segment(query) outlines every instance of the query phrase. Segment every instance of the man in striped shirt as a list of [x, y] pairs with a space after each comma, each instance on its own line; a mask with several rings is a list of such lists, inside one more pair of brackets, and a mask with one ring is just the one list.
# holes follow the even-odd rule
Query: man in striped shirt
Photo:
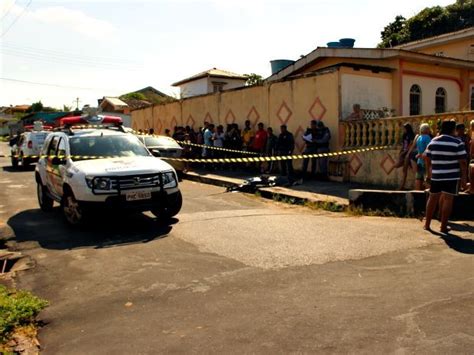
[[440, 135], [434, 138], [427, 147], [425, 151], [427, 174], [427, 179], [430, 184], [430, 193], [427, 204], [426, 211], [426, 219], [424, 227], [426, 230], [430, 230], [430, 224], [434, 213], [439, 204], [441, 219], [441, 233], [447, 233], [448, 229], [447, 225], [449, 217], [451, 213], [454, 197], [458, 192], [460, 181], [463, 188], [466, 186], [467, 178], [467, 166], [466, 161], [467, 153], [463, 142], [454, 136], [456, 124], [453, 120], [442, 122]]

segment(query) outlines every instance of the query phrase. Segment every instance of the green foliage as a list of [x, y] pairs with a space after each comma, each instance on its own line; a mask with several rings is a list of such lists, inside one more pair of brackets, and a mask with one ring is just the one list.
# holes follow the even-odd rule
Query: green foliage
[[264, 81], [262, 76], [254, 73], [249, 74], [243, 75], [247, 77], [246, 86], [249, 86], [262, 85]]
[[381, 43], [377, 46], [380, 48], [387, 48], [398, 45], [455, 31], [474, 26], [474, 0], [458, 0], [453, 4], [445, 7], [437, 6], [429, 7], [424, 9], [414, 16], [408, 19], [400, 15], [396, 16], [394, 21], [388, 24], [381, 33]]
[[5, 286], [0, 286], [0, 341], [2, 342], [6, 340], [9, 333], [17, 327], [34, 322], [34, 318], [38, 315], [38, 313], [48, 305], [48, 302], [33, 295], [27, 291], [9, 291]]
[[147, 99], [147, 98], [144, 94], [137, 92], [131, 92], [133, 93], [128, 93], [121, 96], [120, 95], [120, 99], [124, 100], [131, 99], [142, 100], [146, 101]]
[[72, 106], [69, 106], [64, 104], [63, 106], [63, 110], [64, 112], [68, 112], [72, 111]]
[[18, 112], [14, 114], [14, 116], [15, 120], [19, 121], [22, 118], [28, 114], [25, 113]]
[[405, 42], [407, 37], [406, 26], [406, 20], [403, 16], [399, 15], [395, 17], [394, 22], [388, 24], [381, 33], [382, 41], [383, 42], [378, 45], [380, 48], [384, 48], [397, 45]]
[[27, 112], [30, 113], [39, 112], [43, 111], [44, 107], [41, 101], [40, 99], [40, 101], [33, 103], [30, 108], [29, 108]]

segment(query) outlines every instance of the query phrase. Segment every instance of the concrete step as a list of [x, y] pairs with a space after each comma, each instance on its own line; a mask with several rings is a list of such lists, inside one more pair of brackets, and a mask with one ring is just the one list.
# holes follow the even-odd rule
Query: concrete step
[[[365, 211], [389, 211], [400, 216], [421, 216], [425, 214], [425, 210], [428, 193], [424, 191], [393, 191], [379, 190], [357, 189], [353, 189], [349, 191], [349, 202], [350, 206], [354, 206], [360, 208]], [[461, 193], [455, 197], [452, 216], [453, 219], [462, 220], [474, 220], [474, 195], [465, 193]]]

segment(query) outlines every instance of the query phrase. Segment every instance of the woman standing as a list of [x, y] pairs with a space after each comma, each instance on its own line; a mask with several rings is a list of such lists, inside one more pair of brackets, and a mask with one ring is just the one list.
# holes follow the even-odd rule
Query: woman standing
[[415, 185], [415, 189], [420, 191], [423, 190], [426, 173], [426, 167], [424, 157], [423, 155], [428, 145], [431, 141], [430, 131], [430, 127], [427, 123], [423, 123], [420, 127], [420, 133], [415, 140], [417, 152], [416, 159], [417, 157], [417, 165]]
[[399, 154], [399, 158], [395, 168], [403, 167], [403, 173], [402, 182], [400, 186], [400, 190], [404, 190], [405, 188], [407, 178], [408, 170], [410, 166], [416, 171], [416, 166], [413, 162], [413, 167], [411, 163], [413, 158], [416, 154], [416, 151], [414, 151], [414, 144], [415, 134], [412, 127], [408, 122], [403, 125], [404, 131], [402, 138], [402, 148]]

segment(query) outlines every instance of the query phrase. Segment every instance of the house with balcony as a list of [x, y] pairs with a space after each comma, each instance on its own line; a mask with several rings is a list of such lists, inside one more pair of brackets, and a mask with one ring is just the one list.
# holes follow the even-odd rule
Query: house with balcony
[[[200, 127], [204, 121], [222, 124], [238, 123], [242, 128], [244, 121], [249, 120], [253, 126], [260, 122], [275, 129], [284, 123], [295, 136], [296, 152], [303, 152], [305, 145], [302, 137], [311, 120], [322, 120], [332, 133], [330, 147], [331, 151], [378, 146], [385, 148], [370, 153], [370, 159], [365, 159], [357, 152], [349, 154], [344, 164], [348, 164], [345, 171], [351, 181], [381, 185], [394, 186], [399, 185], [400, 173], [395, 167], [402, 135], [402, 124], [410, 122], [416, 131], [421, 122], [429, 122], [436, 134], [438, 120], [451, 119], [467, 123], [474, 118], [474, 62], [468, 55], [474, 40], [473, 29], [460, 31], [426, 40], [423, 45], [419, 40], [414, 48], [407, 47], [383, 49], [353, 47], [354, 39], [343, 39], [338, 42], [329, 42], [326, 47], [319, 47], [295, 61], [289, 60], [272, 61], [272, 74], [264, 81], [263, 85], [245, 86], [231, 90], [210, 90], [208, 74], [198, 74], [190, 82], [202, 80], [203, 91], [197, 91], [178, 102], [132, 111], [132, 127], [136, 129], [153, 128], [159, 133], [178, 124]], [[188, 84], [187, 79], [174, 84], [178, 86]], [[437, 48], [428, 49], [428, 43], [437, 44]], [[296, 161], [294, 166], [298, 168], [301, 161]], [[440, 56], [441, 47], [446, 48]]]
[[470, 54], [474, 47], [474, 28], [410, 43], [391, 49], [333, 47], [319, 47], [307, 55], [274, 72], [265, 82], [269, 83], [297, 78], [336, 69], [338, 73], [339, 119], [354, 118], [354, 104], [362, 110], [361, 117], [374, 118], [390, 116], [428, 115], [430, 114], [474, 109], [474, 59]]
[[215, 68], [212, 68], [172, 84], [175, 87], [179, 87], [181, 96], [181, 98], [186, 98], [196, 96], [216, 93], [231, 89], [237, 88], [245, 86], [247, 80], [246, 76]]

